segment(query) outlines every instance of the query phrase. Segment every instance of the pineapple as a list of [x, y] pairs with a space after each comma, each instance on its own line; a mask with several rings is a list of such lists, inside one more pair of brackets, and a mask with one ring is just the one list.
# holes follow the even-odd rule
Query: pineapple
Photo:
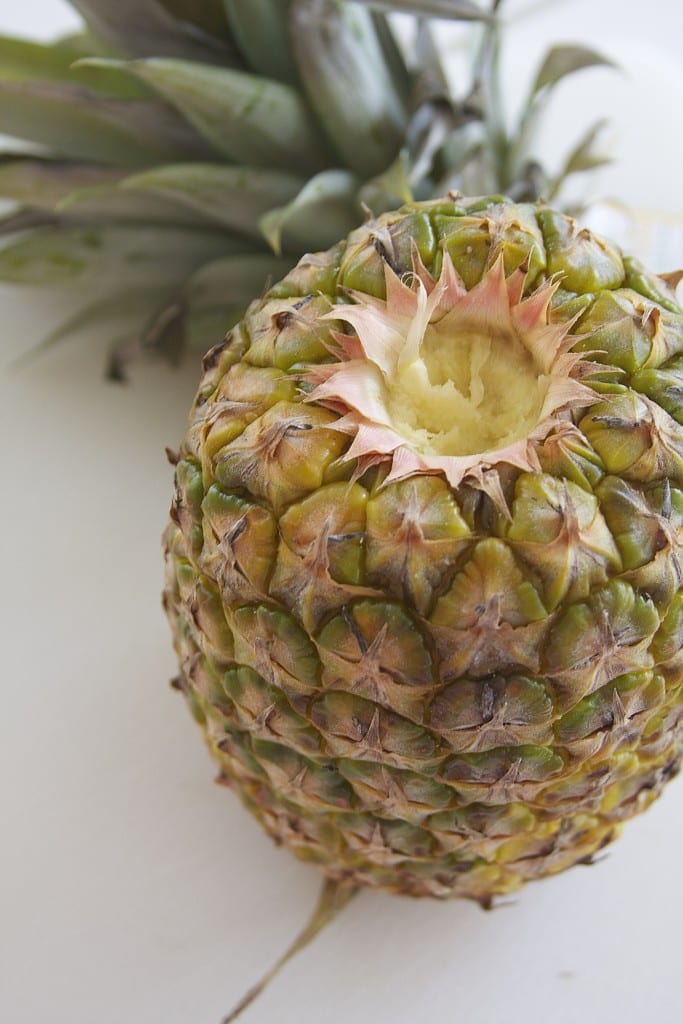
[[226, 783], [276, 841], [321, 870], [332, 889], [369, 887], [414, 896], [470, 898], [485, 907], [528, 882], [592, 860], [630, 817], [648, 808], [679, 768], [683, 746], [683, 406], [683, 312], [673, 293], [679, 275], [658, 276], [549, 205], [453, 196], [407, 205], [368, 221], [326, 252], [305, 256], [207, 355], [187, 434], [175, 456], [176, 490], [165, 541], [168, 576], [164, 599], [181, 665], [179, 681]]
[[[589, 169], [605, 159], [596, 150], [597, 126], [590, 127], [554, 173], [543, 173], [533, 152], [533, 130], [555, 85], [576, 69], [610, 63], [589, 48], [554, 46], [541, 64], [517, 124], [507, 131], [499, 104], [497, 49], [501, 32], [500, 0], [487, 9], [466, 0], [396, 0], [390, 3], [355, 3], [337, 0], [71, 0], [84, 21], [83, 32], [47, 45], [0, 37], [0, 132], [10, 137], [0, 158], [0, 199], [12, 204], [0, 221], [0, 234], [10, 237], [0, 252], [0, 282], [53, 285], [73, 293], [77, 311], [46, 340], [54, 341], [89, 322], [113, 321], [110, 375], [121, 378], [129, 358], [142, 350], [175, 359], [188, 344], [206, 351], [268, 282], [279, 280], [302, 254], [331, 246], [362, 221], [364, 206], [378, 214], [412, 197], [423, 198], [450, 188], [503, 191], [520, 199], [555, 194], [568, 175]], [[472, 64], [462, 96], [453, 94], [433, 40], [430, 14], [470, 22]], [[413, 15], [421, 15], [413, 47], [405, 45]], [[398, 31], [393, 13], [403, 15]]]

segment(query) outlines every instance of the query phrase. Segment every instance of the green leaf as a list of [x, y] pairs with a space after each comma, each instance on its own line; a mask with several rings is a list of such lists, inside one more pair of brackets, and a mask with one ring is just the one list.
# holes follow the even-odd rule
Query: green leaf
[[314, 119], [301, 96], [291, 87], [240, 71], [211, 67], [181, 60], [156, 59], [121, 62], [96, 59], [87, 65], [124, 66], [147, 83], [179, 110], [204, 138], [235, 163], [268, 167], [276, 166], [294, 170], [313, 171], [328, 161]]
[[68, 0], [78, 10], [95, 36], [103, 40], [125, 55], [134, 57], [157, 56], [172, 57], [211, 63], [227, 63], [235, 54], [228, 47], [225, 42], [195, 26], [190, 26], [176, 19], [156, 0]]
[[[200, 205], [182, 201], [184, 197], [144, 187], [144, 172], [140, 188], [131, 187], [136, 176], [126, 177], [126, 169], [115, 170], [100, 165], [15, 156], [0, 158], [0, 198], [10, 199], [57, 214], [61, 223], [122, 222], [168, 224], [192, 226], [209, 226], [221, 221], [217, 211], [212, 209], [207, 195], [205, 210]], [[257, 225], [258, 215], [268, 208], [269, 202], [265, 200], [252, 218], [251, 235], [260, 237]], [[187, 177], [191, 178], [192, 165], [182, 165]], [[288, 194], [293, 194], [300, 185], [297, 180]], [[249, 211], [239, 209], [246, 218]]]
[[614, 63], [599, 53], [591, 49], [576, 45], [558, 45], [549, 50], [538, 71], [532, 87], [530, 101], [542, 90], [552, 87], [565, 77], [579, 70], [590, 67], [601, 66], [615, 68]]
[[358, 5], [341, 3], [330, 4], [320, 0], [291, 0], [291, 30], [298, 67], [310, 104], [315, 110], [331, 143], [346, 165], [363, 178], [382, 172], [395, 158], [401, 148], [407, 117], [402, 97], [387, 63], [370, 12]]
[[403, 52], [387, 15], [379, 11], [373, 11], [372, 19], [378, 42], [382, 52], [385, 65], [403, 105], [407, 111], [410, 107], [413, 101], [414, 78], [407, 66]]
[[345, 236], [357, 225], [362, 213], [357, 194], [360, 182], [356, 176], [345, 170], [329, 170], [320, 173], [309, 180], [292, 201], [283, 206], [271, 210], [262, 217], [260, 223], [261, 230], [274, 252], [278, 253], [289, 244], [296, 249], [305, 248], [311, 250], [326, 249]]
[[217, 164], [170, 164], [128, 176], [126, 169], [114, 169], [91, 163], [77, 163], [16, 155], [0, 157], [0, 197], [54, 212], [72, 221], [135, 222], [201, 226], [216, 225], [248, 236], [262, 244], [259, 220], [276, 202], [285, 203], [296, 195], [306, 182], [304, 178], [285, 172], [257, 168], [233, 167]]
[[591, 170], [610, 163], [613, 159], [606, 154], [598, 152], [594, 149], [597, 138], [604, 129], [607, 123], [606, 119], [600, 119], [591, 126], [573, 147], [567, 156], [561, 169], [554, 178], [547, 192], [547, 197], [550, 201], [556, 196], [565, 180], [572, 174]]
[[564, 175], [590, 170], [611, 162], [612, 158], [605, 154], [596, 152], [594, 148], [596, 140], [607, 124], [606, 119], [601, 119], [592, 126], [572, 149], [566, 160], [564, 168]]
[[168, 289], [159, 288], [145, 289], [126, 288], [125, 291], [117, 290], [81, 307], [72, 315], [62, 322], [36, 345], [31, 347], [14, 362], [16, 366], [26, 363], [42, 352], [86, 327], [98, 324], [125, 321], [137, 321], [140, 327], [146, 323], [161, 303], [169, 301]]
[[391, 166], [381, 174], [363, 184], [358, 194], [358, 199], [376, 215], [397, 207], [414, 199], [411, 188], [409, 174], [409, 166], [405, 154], [401, 153]]
[[83, 25], [78, 29], [54, 40], [54, 45], [58, 46], [73, 55], [72, 60], [95, 56], [111, 56], [111, 50], [103, 41], [98, 39], [88, 30], [87, 26]]
[[452, 102], [450, 86], [443, 65], [443, 55], [436, 38], [435, 26], [430, 21], [421, 21], [418, 26], [415, 38], [416, 75], [415, 93], [413, 107], [426, 99], [431, 100], [436, 98]]
[[0, 156], [0, 197], [17, 201], [35, 207], [51, 211], [73, 191], [116, 182], [125, 174], [125, 170], [116, 170], [95, 164], [70, 162], [14, 155]]
[[399, 11], [419, 16], [468, 21], [486, 21], [491, 19], [491, 15], [469, 0], [355, 0], [357, 2], [378, 10]]
[[580, 46], [570, 45], [560, 45], [549, 50], [539, 69], [533, 84], [526, 104], [522, 112], [516, 134], [512, 139], [508, 159], [508, 179], [503, 184], [506, 189], [515, 181], [522, 168], [527, 165], [537, 131], [555, 85], [567, 76], [580, 69], [597, 66], [616, 67], [612, 62], [595, 51]]
[[115, 225], [86, 227], [58, 225], [39, 229], [14, 241], [0, 249], [0, 280], [17, 284], [72, 284], [78, 286], [101, 286], [104, 281], [115, 280], [119, 286], [128, 283], [135, 288], [178, 284], [203, 264], [244, 247], [244, 242], [216, 233], [185, 228], [129, 227]]
[[[413, 186], [418, 186], [424, 179], [430, 186], [438, 158], [446, 153], [447, 145], [451, 154], [455, 153], [455, 137], [464, 125], [480, 117], [476, 108], [469, 97], [459, 103], [452, 98], [449, 84], [441, 60], [441, 52], [435, 38], [434, 24], [424, 20], [419, 26], [415, 41], [415, 46], [418, 71], [415, 86], [410, 119], [406, 132], [405, 146], [408, 156], [406, 172]], [[459, 168], [465, 160], [456, 160], [454, 165]]]
[[15, 81], [62, 81], [85, 86], [103, 95], [119, 98], [141, 98], [149, 95], [149, 89], [118, 69], [100, 68], [84, 69], [79, 72], [73, 70], [73, 63], [83, 55], [80, 49], [78, 37], [62, 40], [52, 44], [44, 44], [0, 35], [0, 79], [9, 79]]
[[266, 252], [224, 257], [203, 266], [190, 277], [183, 289], [183, 294], [191, 311], [196, 312], [231, 307], [256, 297], [263, 292], [268, 283], [276, 283], [291, 269], [292, 260], [288, 258], [278, 258]]
[[304, 179], [288, 172], [270, 169], [197, 163], [172, 165], [156, 168], [129, 177], [121, 182], [120, 190], [132, 190], [143, 196], [157, 197], [172, 201], [187, 210], [201, 215], [204, 220], [211, 221], [258, 239], [262, 237], [258, 224], [259, 218], [277, 203], [285, 203], [296, 195], [304, 185]]
[[54, 218], [48, 211], [26, 207], [21, 207], [12, 209], [0, 216], [0, 236], [15, 234], [53, 223]]
[[165, 359], [170, 365], [179, 365], [185, 343], [184, 330], [184, 307], [182, 303], [173, 299], [156, 309], [142, 329], [136, 339], [141, 349], [153, 352]]
[[296, 63], [292, 54], [289, 30], [289, 13], [287, 0], [251, 0], [247, 3], [242, 0], [223, 0], [225, 10], [238, 47], [251, 69], [266, 77], [294, 85], [298, 78]]
[[207, 148], [187, 123], [170, 108], [156, 100], [131, 101], [100, 98], [82, 88], [61, 83], [0, 81], [0, 132], [50, 147], [58, 154], [78, 159], [90, 159], [115, 165], [136, 167], [174, 160], [208, 156]]
[[223, 339], [228, 330], [242, 319], [247, 304], [244, 302], [237, 306], [218, 307], [197, 312], [190, 311], [185, 317], [185, 344], [187, 348], [203, 353]]
[[71, 77], [70, 67], [72, 60], [60, 45], [46, 44], [0, 35], [0, 75], [4, 78], [11, 78], [16, 80], [51, 79], [63, 80]]
[[201, 4], [195, 0], [159, 0], [161, 6], [180, 22], [184, 22], [188, 26], [195, 26], [212, 36], [223, 39], [231, 37], [222, 0], [201, 0]]
[[212, 219], [179, 203], [143, 190], [124, 189], [116, 184], [76, 190], [69, 194], [57, 205], [56, 210], [63, 220], [73, 223], [120, 223], [168, 225], [210, 228], [216, 224]]

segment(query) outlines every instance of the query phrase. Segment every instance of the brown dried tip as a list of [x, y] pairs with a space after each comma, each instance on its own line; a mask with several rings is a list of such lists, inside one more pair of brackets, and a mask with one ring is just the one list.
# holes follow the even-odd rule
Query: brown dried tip
[[269, 983], [292, 958], [309, 944], [346, 906], [358, 891], [359, 887], [350, 882], [325, 879], [316, 906], [308, 922], [286, 951], [256, 984], [252, 986], [224, 1019], [220, 1024], [232, 1024], [242, 1013], [264, 990]]
[[668, 288], [674, 295], [679, 284], [683, 278], [683, 268], [675, 271], [660, 274], [659, 276], [665, 283]]

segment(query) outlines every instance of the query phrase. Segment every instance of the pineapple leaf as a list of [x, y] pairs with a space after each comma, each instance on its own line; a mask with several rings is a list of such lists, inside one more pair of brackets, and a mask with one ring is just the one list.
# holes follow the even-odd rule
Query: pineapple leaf
[[62, 220], [71, 223], [117, 223], [169, 225], [204, 228], [208, 230], [216, 223], [210, 217], [170, 199], [144, 190], [125, 189], [115, 184], [75, 190], [61, 200], [55, 209]]
[[375, 215], [402, 204], [412, 201], [413, 197], [410, 182], [410, 175], [413, 169], [412, 163], [408, 161], [405, 152], [401, 152], [395, 161], [381, 174], [363, 183], [358, 194], [358, 199], [361, 204], [368, 207]]
[[103, 41], [96, 38], [84, 24], [75, 30], [54, 40], [52, 45], [58, 46], [68, 52], [72, 61], [85, 57], [100, 56], [111, 56], [111, 50]]
[[154, 55], [195, 60], [207, 63], [228, 63], [237, 58], [235, 51], [230, 49], [228, 43], [194, 25], [179, 21], [155, 0], [68, 0], [81, 15], [96, 37], [101, 39], [126, 56], [139, 57]]
[[188, 124], [170, 108], [156, 100], [127, 101], [101, 98], [80, 87], [61, 83], [0, 81], [0, 132], [51, 147], [57, 154], [81, 160], [89, 159], [114, 165], [135, 167], [181, 158], [208, 156], [205, 145]]
[[392, 71], [387, 64], [370, 12], [357, 5], [342, 3], [329, 4], [322, 0], [291, 0], [291, 28], [295, 54], [306, 93], [330, 141], [347, 167], [364, 178], [382, 172], [395, 158], [401, 147], [407, 116], [400, 90], [396, 88]]
[[183, 295], [190, 311], [197, 312], [233, 306], [244, 301], [245, 296], [255, 296], [262, 293], [267, 282], [278, 282], [291, 268], [291, 259], [277, 257], [268, 253], [253, 253], [228, 256], [204, 265], [189, 278], [183, 289]]
[[607, 123], [605, 119], [600, 119], [591, 126], [569, 152], [561, 169], [551, 183], [547, 193], [549, 201], [556, 196], [565, 180], [571, 175], [577, 173], [595, 169], [611, 162], [611, 158], [604, 153], [597, 152], [594, 147], [597, 139], [604, 129]]
[[137, 334], [136, 340], [141, 350], [153, 351], [164, 359], [168, 363], [173, 366], [179, 365], [184, 347], [184, 305], [175, 298], [155, 310], [152, 315]]
[[[94, 220], [204, 226], [212, 226], [238, 232], [261, 242], [263, 238], [258, 226], [259, 217], [270, 209], [275, 199], [285, 203], [303, 187], [305, 179], [286, 172], [256, 168], [234, 167], [217, 164], [168, 164], [136, 174], [118, 178], [94, 187], [77, 187], [61, 196], [57, 204], [57, 210], [71, 219], [90, 221]], [[2, 195], [2, 170], [0, 166], [0, 195]]]
[[161, 6], [170, 14], [179, 21], [189, 27], [196, 27], [213, 36], [232, 39], [226, 17], [223, 0], [201, 0], [201, 4], [194, 0], [158, 0]]
[[596, 51], [585, 47], [574, 45], [558, 45], [549, 50], [538, 71], [532, 87], [529, 103], [542, 91], [554, 86], [563, 78], [581, 69], [598, 66], [615, 67], [613, 62]]
[[298, 78], [296, 64], [292, 53], [289, 29], [288, 4], [282, 0], [250, 0], [249, 4], [241, 0], [222, 0], [238, 48], [254, 71], [266, 77], [290, 84], [296, 84]]
[[408, 68], [405, 58], [387, 15], [379, 11], [372, 11], [372, 20], [387, 70], [392, 80], [396, 91], [407, 111], [412, 101], [413, 77]]
[[[134, 287], [177, 285], [201, 265], [225, 254], [231, 244], [231, 238], [220, 233], [184, 228], [141, 226], [132, 227], [115, 225], [93, 226], [58, 225], [39, 229], [12, 242], [0, 249], [0, 281], [18, 284], [74, 284], [79, 288], [111, 280]], [[245, 249], [243, 240], [233, 240], [235, 252]]]
[[24, 155], [3, 154], [0, 158], [0, 198], [15, 200], [40, 209], [52, 211], [73, 191], [116, 182], [125, 174], [125, 170], [117, 170], [93, 164], [28, 157]]
[[416, 61], [417, 67], [415, 92], [420, 101], [426, 97], [430, 98], [437, 97], [450, 99], [450, 89], [442, 61], [442, 55], [434, 36], [434, 26], [428, 21], [421, 21], [418, 25], [415, 40]]
[[167, 165], [130, 176], [121, 182], [120, 191], [130, 190], [142, 196], [158, 197], [175, 203], [186, 210], [196, 213], [205, 219], [261, 240], [258, 219], [271, 208], [274, 202], [285, 203], [292, 199], [304, 185], [304, 179], [286, 171], [251, 167], [234, 167], [217, 164], [197, 164]]
[[16, 80], [30, 80], [38, 78], [42, 80], [69, 80], [72, 76], [70, 69], [72, 58], [67, 50], [60, 44], [45, 44], [7, 36], [0, 36], [0, 77]]
[[72, 315], [62, 322], [36, 345], [32, 346], [15, 360], [14, 365], [18, 367], [33, 359], [41, 353], [84, 328], [96, 323], [136, 319], [141, 320], [141, 325], [148, 321], [153, 312], [161, 303], [169, 301], [170, 293], [168, 288], [137, 289], [127, 288], [122, 291], [117, 290], [81, 307]]
[[259, 220], [262, 233], [275, 253], [280, 253], [289, 240], [296, 250], [302, 246], [311, 249], [327, 248], [350, 231], [358, 221], [361, 211], [357, 196], [360, 180], [350, 172], [341, 169], [324, 171], [310, 179], [293, 199], [285, 205], [270, 210]]
[[0, 236], [13, 234], [54, 223], [54, 217], [46, 210], [28, 207], [14, 207], [0, 217]]
[[210, 67], [193, 62], [160, 58], [122, 62], [96, 58], [78, 64], [126, 67], [132, 74], [138, 76], [181, 112], [200, 134], [220, 152], [236, 163], [268, 167], [279, 166], [292, 170], [314, 171], [327, 162], [312, 115], [297, 91], [286, 85], [233, 69]]
[[243, 317], [246, 307], [244, 295], [239, 305], [233, 306], [218, 307], [207, 310], [195, 311], [189, 310], [186, 317], [185, 326], [185, 344], [188, 349], [192, 349], [201, 356], [205, 353], [224, 337], [227, 331]]
[[0, 78], [16, 81], [60, 81], [81, 84], [103, 95], [123, 99], [137, 99], [150, 95], [150, 91], [145, 85], [116, 69], [89, 69], [75, 74], [72, 65], [81, 55], [77, 38], [62, 40], [52, 44], [44, 44], [0, 35]]
[[593, 169], [611, 162], [611, 158], [603, 153], [596, 152], [594, 148], [595, 141], [603, 131], [607, 124], [606, 119], [599, 119], [586, 133], [571, 151], [566, 161], [563, 172], [565, 176], [575, 173]]
[[468, 0], [355, 0], [357, 2], [379, 10], [392, 11], [399, 11], [423, 17], [431, 17], [469, 21], [481, 21], [490, 20], [491, 16], [488, 12], [483, 11], [478, 5]]
[[441, 54], [434, 36], [434, 25], [426, 20], [419, 23], [415, 39], [416, 71], [410, 120], [406, 131], [407, 167], [411, 185], [418, 185], [425, 180], [433, 179], [434, 172], [445, 155], [447, 166], [461, 168], [466, 161], [460, 137], [463, 129], [474, 121], [481, 122], [484, 117], [481, 108], [470, 95], [461, 100], [455, 100], [442, 64]]
[[[537, 129], [555, 85], [570, 74], [582, 69], [600, 66], [614, 68], [614, 63], [607, 58], [590, 49], [573, 45], [561, 45], [550, 48], [539, 68], [520, 119], [516, 135], [511, 141], [507, 168], [509, 181], [514, 181], [528, 161], [528, 157]], [[507, 180], [503, 185], [508, 186]]]

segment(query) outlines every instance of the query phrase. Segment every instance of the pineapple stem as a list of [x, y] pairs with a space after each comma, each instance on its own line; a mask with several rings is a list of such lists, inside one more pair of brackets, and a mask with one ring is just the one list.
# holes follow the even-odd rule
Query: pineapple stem
[[325, 879], [317, 903], [309, 920], [285, 952], [273, 965], [256, 984], [252, 986], [223, 1020], [220, 1024], [232, 1024], [242, 1013], [264, 990], [271, 981], [289, 961], [315, 939], [326, 926], [331, 923], [357, 893], [359, 886], [349, 882]]

